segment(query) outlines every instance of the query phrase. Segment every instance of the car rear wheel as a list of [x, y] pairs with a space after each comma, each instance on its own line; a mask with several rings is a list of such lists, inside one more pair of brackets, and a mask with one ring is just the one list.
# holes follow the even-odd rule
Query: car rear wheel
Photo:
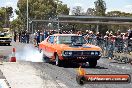
[[97, 59], [96, 61], [89, 61], [89, 66], [93, 68], [96, 67], [97, 63]]
[[58, 55], [56, 53], [55, 58], [55, 62], [56, 66], [60, 66], [58, 67], [62, 66], [62, 61], [60, 60]]
[[46, 63], [49, 63], [50, 62], [48, 57], [46, 56], [42, 50], [38, 51], [42, 54], [42, 61]]
[[43, 60], [45, 63], [49, 63], [50, 61], [48, 57], [43, 54]]

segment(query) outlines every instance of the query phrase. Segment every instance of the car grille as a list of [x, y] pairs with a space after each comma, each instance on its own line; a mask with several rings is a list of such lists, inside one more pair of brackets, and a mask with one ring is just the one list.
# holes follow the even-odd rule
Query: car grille
[[87, 56], [91, 55], [91, 52], [94, 52], [94, 54], [95, 56], [95, 52], [97, 53], [98, 53], [99, 56], [99, 51], [79, 51], [73, 51], [73, 55], [76, 56]]
[[0, 40], [9, 40], [9, 38], [0, 38]]

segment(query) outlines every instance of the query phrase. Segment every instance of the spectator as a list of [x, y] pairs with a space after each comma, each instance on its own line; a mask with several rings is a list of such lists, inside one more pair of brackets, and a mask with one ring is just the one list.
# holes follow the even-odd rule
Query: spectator
[[37, 36], [37, 47], [40, 42], [40, 31], [38, 29]]
[[26, 43], [29, 43], [29, 32], [26, 32]]
[[14, 40], [16, 43], [16, 39], [17, 35], [16, 31], [14, 31]]
[[128, 39], [131, 39], [132, 37], [132, 30], [129, 31]]
[[45, 40], [48, 36], [48, 32], [46, 30], [44, 33], [44, 38]]
[[19, 32], [19, 42], [21, 42], [21, 32]]

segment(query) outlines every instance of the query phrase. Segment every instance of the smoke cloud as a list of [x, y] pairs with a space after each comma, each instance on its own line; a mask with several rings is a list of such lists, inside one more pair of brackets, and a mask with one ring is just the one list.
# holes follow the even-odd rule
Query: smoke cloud
[[20, 51], [16, 52], [16, 56], [17, 60], [27, 61], [36, 62], [43, 62], [42, 59], [42, 53], [40, 53], [38, 49], [33, 46], [29, 45], [27, 45]]

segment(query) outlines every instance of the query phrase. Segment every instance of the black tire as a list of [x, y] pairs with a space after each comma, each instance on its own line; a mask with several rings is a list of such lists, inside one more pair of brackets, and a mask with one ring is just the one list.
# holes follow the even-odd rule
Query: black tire
[[97, 64], [97, 60], [93, 61], [89, 61], [89, 66], [93, 68], [95, 68]]
[[42, 53], [42, 49], [39, 49], [38, 47], [39, 53]]
[[55, 58], [55, 65], [60, 67], [61, 65], [62, 67], [62, 61], [60, 60], [58, 55], [56, 53]]
[[43, 54], [43, 62], [48, 63], [50, 62], [49, 58]]
[[43, 62], [48, 63], [50, 62], [49, 58], [43, 53], [42, 49], [39, 49], [39, 52], [42, 53], [42, 58]]
[[76, 79], [77, 83], [80, 85], [84, 85], [85, 81], [84, 83], [85, 78], [82, 76], [78, 76], [77, 74]]

